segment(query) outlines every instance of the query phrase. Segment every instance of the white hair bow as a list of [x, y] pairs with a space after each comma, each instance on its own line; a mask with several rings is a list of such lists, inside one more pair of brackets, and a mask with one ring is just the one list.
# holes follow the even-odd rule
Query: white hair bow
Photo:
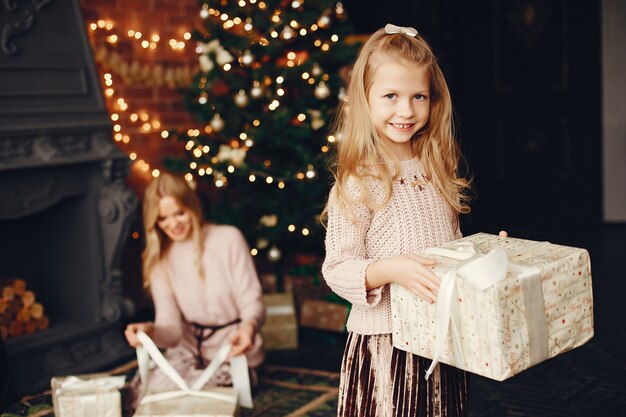
[[400, 33], [415, 37], [418, 35], [418, 31], [415, 29], [411, 27], [405, 27], [397, 26], [392, 24], [388, 24], [384, 27], [386, 35], [387, 34], [396, 34]]

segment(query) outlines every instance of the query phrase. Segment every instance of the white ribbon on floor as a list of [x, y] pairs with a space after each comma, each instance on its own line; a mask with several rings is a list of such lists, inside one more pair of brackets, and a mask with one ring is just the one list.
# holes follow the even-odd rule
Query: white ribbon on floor
[[[453, 353], [457, 367], [464, 368], [466, 363], [461, 342], [461, 322], [456, 295], [456, 277], [463, 279], [479, 290], [485, 290], [506, 278], [508, 271], [514, 272], [520, 279], [524, 306], [524, 313], [528, 327], [530, 347], [531, 366], [548, 358], [548, 334], [540, 272], [538, 268], [510, 263], [506, 251], [502, 248], [496, 248], [486, 254], [482, 254], [469, 242], [460, 242], [445, 248], [428, 248], [424, 252], [430, 254], [459, 260], [462, 261], [445, 274], [441, 280], [436, 306], [438, 319], [432, 363], [426, 372], [426, 380], [432, 374], [442, 355], [449, 330], [451, 334]], [[540, 249], [547, 243], [541, 242], [524, 249], [523, 252], [516, 252], [515, 256]]]
[[[201, 390], [227, 358], [232, 348], [231, 344], [227, 342], [222, 345], [211, 362], [190, 388], [181, 376], [165, 358], [149, 336], [142, 331], [138, 331], [137, 336], [142, 346], [136, 349], [138, 361], [139, 374], [144, 387], [144, 393], [148, 392], [149, 380], [149, 363], [150, 357], [156, 364], [180, 390], [144, 395], [141, 400], [141, 404], [187, 396], [192, 396], [217, 399], [228, 402], [236, 402], [237, 399], [225, 394]], [[231, 371], [233, 386], [238, 392], [239, 404], [244, 407], [252, 408], [253, 404], [246, 356], [238, 355], [230, 359]]]

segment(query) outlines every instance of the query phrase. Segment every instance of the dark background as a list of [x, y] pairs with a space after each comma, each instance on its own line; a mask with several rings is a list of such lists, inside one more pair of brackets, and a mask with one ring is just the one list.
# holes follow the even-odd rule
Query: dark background
[[415, 27], [433, 46], [448, 81], [456, 113], [456, 129], [474, 181], [473, 213], [463, 219], [465, 230], [517, 227], [540, 227], [548, 225], [567, 227], [596, 225], [602, 222], [601, 130], [601, 65], [600, 2], [590, 0], [572, 1], [559, 0], [465, 1], [429, 1], [391, 0], [384, 2], [369, 0], [347, 0], [345, 6], [359, 33], [371, 33], [387, 23]]

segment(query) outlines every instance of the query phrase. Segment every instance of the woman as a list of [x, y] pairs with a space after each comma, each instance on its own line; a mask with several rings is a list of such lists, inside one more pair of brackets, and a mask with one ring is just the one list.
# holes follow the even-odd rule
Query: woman
[[[124, 332], [128, 342], [133, 348], [138, 346], [137, 331], [144, 330], [160, 348], [167, 348], [166, 357], [188, 383], [194, 382], [223, 343], [229, 342], [233, 345], [231, 356], [246, 354], [253, 386], [256, 381], [256, 369], [263, 361], [262, 341], [259, 333], [264, 317], [264, 308], [261, 297], [262, 291], [247, 245], [240, 231], [234, 227], [203, 222], [199, 200], [194, 191], [190, 189], [185, 180], [164, 172], [147, 187], [143, 204], [143, 217], [145, 229], [146, 245], [143, 255], [143, 283], [151, 292], [155, 309], [155, 322], [131, 323]], [[227, 385], [231, 383], [228, 362], [209, 380], [209, 385]], [[162, 372], [154, 371], [150, 378], [150, 388], [174, 388], [173, 384]]]

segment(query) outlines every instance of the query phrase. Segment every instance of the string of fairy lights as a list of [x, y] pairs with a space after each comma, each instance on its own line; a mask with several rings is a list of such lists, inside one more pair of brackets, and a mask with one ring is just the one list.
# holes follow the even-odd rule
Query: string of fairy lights
[[[306, 27], [294, 19], [283, 22], [281, 9], [274, 10], [271, 18], [272, 24], [266, 33], [256, 33], [253, 19], [249, 17], [230, 16], [225, 13], [204, 3], [199, 15], [204, 19], [214, 18], [221, 22], [224, 30], [239, 33], [245, 32], [252, 39], [251, 43], [268, 47], [273, 39], [289, 40], [297, 36], [312, 37], [312, 45], [327, 53], [333, 44], [339, 41], [338, 34], [332, 34], [328, 42], [314, 35], [319, 29], [328, 27], [331, 22], [331, 10], [325, 11], [316, 22]], [[267, 76], [262, 80], [254, 80], [249, 92], [241, 89], [234, 95], [234, 102], [239, 107], [245, 107], [251, 99], [260, 99], [264, 91], [271, 91], [272, 95], [266, 98], [268, 111], [275, 111], [281, 104], [280, 100], [286, 93], [283, 75], [278, 75], [274, 80]], [[206, 44], [199, 43], [196, 50], [200, 57], [200, 64], [207, 72], [212, 70], [217, 63], [225, 73], [231, 70], [234, 59], [219, 43], [214, 40]], [[309, 71], [305, 70], [301, 74], [301, 81], [311, 86], [315, 85], [313, 95], [320, 100], [326, 99], [331, 93], [326, 83], [329, 79], [329, 75], [323, 72], [319, 64], [315, 63]], [[207, 163], [191, 162], [189, 168], [199, 176], [213, 175], [215, 187], [227, 186], [228, 180], [227, 173], [219, 171], [213, 165], [222, 159], [219, 154]], [[288, 50], [285, 54], [285, 65], [290, 69], [305, 63], [307, 52]], [[262, 177], [267, 184], [275, 184], [282, 190], [289, 179], [281, 178], [277, 179], [264, 172], [251, 172], [248, 178], [251, 183]], [[254, 143], [248, 132], [239, 133], [240, 142], [236, 138], [230, 141], [231, 148], [240, 149], [244, 154]], [[186, 149], [192, 152], [195, 158], [200, 159], [211, 149], [196, 141], [192, 135], [186, 145]], [[205, 129], [206, 134], [217, 133], [224, 129], [224, 119], [216, 112]], [[248, 49], [241, 53], [237, 60], [242, 67], [254, 67], [260, 64]], [[313, 179], [317, 174], [312, 164], [307, 164], [306, 168], [295, 174], [295, 180]], [[208, 93], [203, 90], [207, 82], [207, 77], [200, 77], [198, 87], [199, 93], [197, 100], [201, 106], [208, 103]], [[259, 9], [264, 10], [268, 7], [265, 2], [254, 0], [241, 0], [237, 3], [240, 8], [256, 4]], [[340, 17], [344, 12], [342, 2], [335, 5], [335, 13]], [[300, 124], [309, 117], [305, 112], [301, 112], [295, 117]], [[291, 8], [298, 9], [303, 6], [303, 1], [295, 0], [291, 4]], [[217, 62], [209, 61], [208, 52], [215, 52]], [[233, 174], [237, 166], [232, 164], [227, 167], [228, 173]], [[335, 142], [335, 136], [328, 134], [327, 139], [329, 143]], [[258, 127], [262, 121], [254, 119], [251, 126]], [[320, 150], [324, 153], [329, 151], [329, 145], [323, 145]], [[312, 124], [319, 123], [319, 113], [316, 120], [312, 120]], [[266, 160], [266, 166], [270, 166], [272, 161]], [[274, 84], [273, 92], [268, 89]], [[340, 90], [340, 98], [345, 93]], [[314, 119], [316, 115], [309, 115]]]
[[[114, 141], [126, 145], [130, 145], [131, 139], [128, 126], [124, 126], [123, 116], [129, 112], [129, 105], [124, 97], [119, 95], [114, 84], [113, 75], [106, 71], [103, 75], [104, 94], [111, 102], [111, 113], [110, 117], [113, 123]], [[130, 123], [139, 127], [139, 131], [143, 134], [151, 133], [161, 129], [161, 123], [157, 118], [153, 117], [145, 110], [131, 111], [127, 118]], [[106, 42], [112, 45], [116, 45], [123, 39], [124, 35], [118, 31], [114, 21], [101, 19], [88, 25], [91, 32], [104, 31]], [[137, 43], [144, 49], [154, 50], [160, 46], [161, 37], [157, 32], [153, 32], [149, 35], [145, 35], [139, 30], [129, 29], [124, 32], [127, 39]], [[152, 168], [147, 161], [139, 156], [136, 150], [128, 153], [129, 158], [139, 170], [145, 173], [149, 173], [156, 178], [160, 173], [160, 169]], [[171, 38], [168, 43], [171, 49], [181, 51], [185, 49], [187, 41], [191, 40], [191, 33], [187, 32], [183, 34], [183, 40]], [[163, 139], [167, 139], [169, 135], [168, 130], [161, 130], [160, 135]], [[184, 177], [189, 181], [193, 179], [190, 173]], [[196, 131], [190, 128], [187, 134], [192, 134]]]
[[[202, 19], [215, 18], [222, 22], [223, 29], [247, 33], [253, 41], [266, 48], [275, 39], [288, 40], [298, 36], [310, 38], [313, 46], [324, 52], [330, 51], [332, 44], [339, 41], [339, 36], [333, 33], [327, 41], [316, 36], [316, 31], [330, 26], [332, 10], [325, 11], [316, 22], [306, 27], [295, 19], [284, 22], [281, 16], [283, 10], [275, 9], [271, 16], [272, 24], [266, 34], [256, 33], [253, 19], [249, 17], [230, 16], [203, 3], [199, 14]], [[110, 101], [114, 135], [114, 141], [124, 145], [132, 145], [131, 129], [139, 129], [139, 134], [160, 133], [160, 137], [165, 140], [170, 139], [170, 131], [163, 127], [157, 117], [153, 117], [145, 110], [131, 109], [126, 99], [119, 94], [111, 72], [105, 72], [103, 76], [104, 94]], [[219, 154], [209, 159], [211, 164], [198, 162], [210, 152], [210, 146], [199, 142], [200, 129], [190, 128], [185, 131], [189, 139], [184, 148], [199, 160], [190, 162], [185, 178], [189, 182], [194, 182], [194, 174], [198, 176], [213, 175], [213, 184], [219, 188], [228, 185], [228, 174], [233, 174], [237, 168], [235, 163], [229, 164], [224, 172], [220, 172], [210, 165], [220, 162], [220, 154], [224, 152], [227, 160], [245, 157], [245, 152], [255, 144], [249, 133], [243, 131], [227, 145], [231, 149], [221, 148]], [[157, 31], [145, 32], [131, 28], [120, 31], [114, 21], [102, 19], [88, 24], [91, 33], [104, 32], [105, 40], [112, 48], [124, 41], [129, 41], [148, 51], [163, 47], [165, 43]], [[235, 104], [241, 107], [246, 106], [250, 99], [260, 99], [268, 90], [272, 95], [268, 99], [267, 109], [272, 112], [279, 107], [281, 98], [285, 95], [284, 76], [278, 76], [274, 79], [269, 77], [254, 81], [250, 91], [239, 90], [234, 98]], [[303, 71], [300, 78], [303, 83], [313, 88], [313, 94], [321, 101], [331, 95], [327, 83], [329, 77], [316, 62], [310, 70]], [[289, 179], [275, 178], [264, 171], [250, 171], [248, 178], [249, 182], [261, 181], [284, 190]], [[128, 157], [139, 171], [158, 178], [160, 170], [153, 167], [134, 149], [128, 153]], [[285, 66], [291, 69], [298, 67], [307, 59], [306, 52], [288, 50], [285, 54]], [[174, 51], [184, 51], [192, 37], [191, 32], [184, 32], [181, 40], [171, 37], [166, 44]], [[261, 65], [249, 50], [244, 50], [236, 60], [241, 67]], [[204, 133], [218, 132], [224, 128], [224, 120], [217, 113], [203, 129]], [[313, 179], [317, 174], [312, 163], [295, 174], [295, 180]], [[298, 122], [304, 122], [309, 118], [313, 127], [322, 120], [320, 114], [300, 112], [296, 117]], [[264, 1], [252, 0], [239, 0], [238, 6], [255, 5], [263, 11], [268, 7]], [[201, 70], [204, 56], [207, 52], [207, 44], [198, 43], [195, 50], [199, 57]], [[289, 224], [287, 230], [293, 233], [299, 231], [304, 237], [310, 234], [309, 228]], [[336, 3], [334, 13], [340, 17], [344, 12], [342, 3]], [[232, 69], [233, 61], [219, 63], [225, 72]], [[200, 93], [197, 100], [199, 104], [206, 104], [208, 95]], [[297, 9], [303, 5], [303, 0], [293, 0], [290, 7]], [[199, 86], [201, 91], [208, 79], [201, 77]], [[327, 135], [328, 144], [337, 141], [334, 135]], [[251, 122], [254, 127], [260, 126], [262, 120], [256, 119]], [[328, 152], [329, 146], [323, 145], [320, 152]], [[233, 158], [232, 152], [239, 152], [239, 157]], [[258, 250], [254, 247], [251, 254], [256, 255]], [[267, 160], [265, 166], [270, 167], [271, 161]]]

